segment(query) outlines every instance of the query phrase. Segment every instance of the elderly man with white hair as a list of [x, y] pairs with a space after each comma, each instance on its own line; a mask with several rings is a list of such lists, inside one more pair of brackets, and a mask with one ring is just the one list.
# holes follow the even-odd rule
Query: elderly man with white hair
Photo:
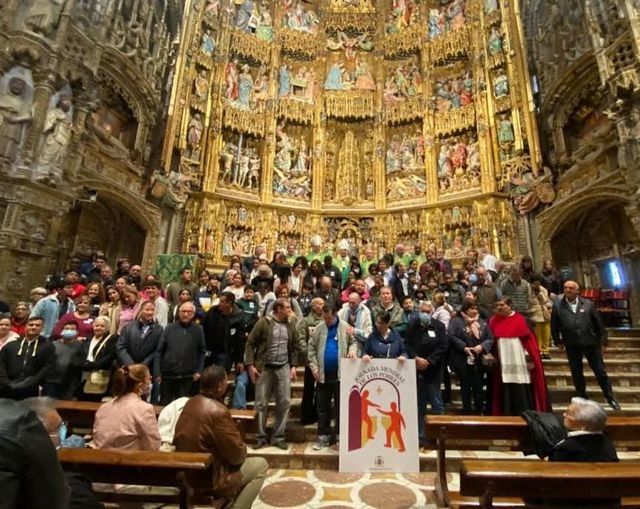
[[323, 243], [321, 235], [314, 235], [310, 241], [311, 248], [310, 252], [306, 256], [307, 260], [310, 264], [314, 260], [318, 260], [322, 262], [327, 255], [332, 255], [329, 251], [321, 249]]
[[195, 306], [191, 301], [180, 304], [178, 311], [178, 321], [170, 324], [164, 329], [154, 356], [153, 371], [156, 383], [160, 383], [161, 404], [166, 405], [179, 398], [192, 395], [195, 391], [193, 384], [199, 381], [203, 370], [206, 352], [205, 336], [201, 325], [195, 323]]
[[348, 300], [338, 312], [338, 318], [348, 324], [346, 332], [357, 341], [358, 353], [361, 354], [364, 343], [372, 332], [373, 328], [370, 309], [362, 302], [360, 294], [353, 292], [349, 295]]

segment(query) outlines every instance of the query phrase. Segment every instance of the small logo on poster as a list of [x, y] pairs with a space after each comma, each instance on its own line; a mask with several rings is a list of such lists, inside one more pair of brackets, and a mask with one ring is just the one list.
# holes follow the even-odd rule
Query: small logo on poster
[[376, 467], [383, 467], [384, 465], [384, 460], [382, 456], [376, 456], [374, 463]]

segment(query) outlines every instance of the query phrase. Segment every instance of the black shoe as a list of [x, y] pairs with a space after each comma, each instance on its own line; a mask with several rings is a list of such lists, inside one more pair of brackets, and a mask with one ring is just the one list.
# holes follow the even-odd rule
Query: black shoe
[[621, 407], [617, 400], [612, 396], [613, 397], [608, 397], [606, 398], [609, 405], [614, 411], [620, 411], [621, 409]]
[[260, 449], [268, 445], [268, 443], [266, 440], [262, 439], [258, 439], [254, 445], [253, 444], [253, 449], [256, 450]]

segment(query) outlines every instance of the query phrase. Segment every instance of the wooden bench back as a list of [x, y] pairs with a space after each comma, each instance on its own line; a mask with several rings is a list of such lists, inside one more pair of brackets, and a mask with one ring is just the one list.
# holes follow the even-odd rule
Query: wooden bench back
[[201, 486], [211, 485], [213, 478], [213, 455], [206, 453], [196, 453], [99, 449], [82, 448], [74, 449], [63, 448], [58, 450], [58, 456], [65, 470], [82, 473], [88, 477], [93, 482], [148, 485], [159, 486], [174, 486], [179, 487], [183, 481], [181, 474], [188, 474], [190, 479], [196, 479]]
[[530, 497], [559, 499], [563, 498], [576, 499], [634, 497], [640, 496], [640, 462], [602, 463], [562, 463], [539, 461], [500, 461], [464, 460], [460, 472], [460, 493], [466, 496], [484, 496], [491, 487], [491, 496], [510, 497]]
[[[92, 428], [96, 412], [102, 403], [92, 402], [59, 400], [55, 402], [55, 407], [63, 420], [71, 424], [72, 427]], [[257, 414], [255, 410], [230, 409], [231, 415], [234, 420], [240, 427], [241, 431], [246, 432], [254, 432], [257, 422]], [[156, 417], [158, 417], [164, 406], [154, 406]]]
[[[511, 417], [507, 416], [456, 416], [432, 415], [425, 418], [427, 436], [432, 439], [437, 439], [444, 430], [447, 440], [504, 440], [523, 441], [529, 439], [529, 431], [525, 420], [518, 416]], [[623, 417], [613, 416], [608, 419], [606, 431], [615, 442], [640, 440], [640, 417]]]

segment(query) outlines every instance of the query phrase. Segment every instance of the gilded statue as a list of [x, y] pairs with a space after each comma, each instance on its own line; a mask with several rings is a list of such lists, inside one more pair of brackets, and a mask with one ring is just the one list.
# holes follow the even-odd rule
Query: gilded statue
[[62, 176], [62, 165], [65, 154], [73, 133], [72, 121], [70, 117], [71, 101], [69, 97], [65, 96], [61, 96], [58, 101], [57, 105], [47, 113], [43, 134], [44, 135], [36, 165], [36, 178], [39, 180], [51, 180], [56, 183], [60, 183]]
[[22, 78], [14, 77], [9, 80], [7, 93], [0, 97], [0, 157], [14, 163], [20, 147], [26, 135], [26, 128], [30, 124], [32, 119], [31, 106], [31, 101], [27, 100], [26, 94], [27, 90], [27, 84]]
[[295, 30], [312, 34], [317, 33], [317, 28], [320, 22], [315, 12], [310, 8], [305, 7], [301, 1], [302, 0], [282, 0], [283, 13], [282, 26]]
[[356, 57], [356, 50], [359, 49], [367, 52], [372, 51], [374, 47], [371, 34], [367, 32], [357, 35], [352, 36], [342, 31], [338, 31], [335, 37], [327, 37], [327, 48], [332, 51], [344, 50], [345, 56], [347, 61], [354, 61]]
[[203, 126], [200, 113], [196, 112], [190, 120], [187, 132], [187, 142], [189, 149], [189, 157], [194, 160], [198, 160], [200, 157], [200, 146], [203, 129]]
[[215, 50], [215, 41], [209, 29], [205, 29], [203, 33], [200, 48], [200, 52], [204, 54], [204, 55], [208, 57], [212, 57]]

